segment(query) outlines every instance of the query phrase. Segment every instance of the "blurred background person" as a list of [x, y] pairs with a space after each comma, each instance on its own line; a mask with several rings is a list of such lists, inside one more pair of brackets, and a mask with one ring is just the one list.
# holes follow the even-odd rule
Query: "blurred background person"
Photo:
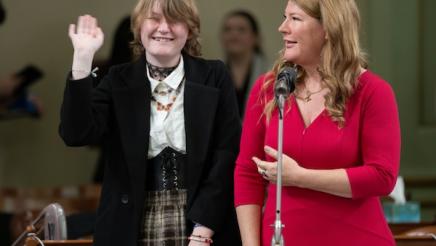
[[227, 14], [224, 19], [222, 25], [220, 38], [225, 57], [225, 62], [229, 70], [235, 86], [237, 97], [240, 115], [243, 116], [248, 95], [255, 80], [258, 76], [268, 70], [268, 64], [261, 46], [261, 35], [259, 26], [255, 18], [250, 12], [243, 10], [237, 10]]
[[[43, 77], [43, 72], [38, 68], [33, 65], [28, 65], [19, 71], [5, 76], [0, 76], [0, 119], [7, 119], [19, 117], [39, 117], [42, 112], [42, 104], [39, 98], [33, 95], [29, 95], [26, 88]], [[6, 11], [1, 0], [0, 1], [0, 26], [6, 20]]]
[[[42, 106], [39, 100], [35, 97], [28, 97], [26, 93], [22, 92], [25, 88], [17, 92], [24, 80], [29, 80], [29, 74], [27, 73], [21, 76], [18, 74], [11, 74], [0, 78], [0, 120], [11, 117], [11, 110], [16, 110], [20, 109], [20, 116], [27, 116], [40, 113]], [[21, 221], [25, 221], [18, 218], [22, 215], [16, 215], [12, 213], [4, 212], [0, 212], [0, 245], [7, 245], [11, 244], [15, 236], [19, 234], [23, 228]], [[1, 0], [0, 1], [0, 26], [6, 20], [6, 13]], [[22, 96], [24, 100], [24, 109], [22, 101], [20, 104], [20, 108], [15, 106], [18, 99], [20, 101]], [[13, 116], [19, 116], [16, 111]], [[40, 79], [40, 75], [38, 78], [30, 78], [33, 79]], [[14, 108], [10, 106], [14, 104]]]

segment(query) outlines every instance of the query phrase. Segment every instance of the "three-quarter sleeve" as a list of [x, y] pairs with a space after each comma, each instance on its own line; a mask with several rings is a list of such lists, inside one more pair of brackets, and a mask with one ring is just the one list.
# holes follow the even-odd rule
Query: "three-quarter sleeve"
[[236, 166], [234, 174], [235, 186], [235, 206], [250, 204], [257, 204], [261, 206], [263, 205], [265, 192], [265, 181], [257, 171], [257, 167], [251, 158], [255, 156], [261, 159], [265, 158], [264, 150], [263, 150], [265, 135], [265, 121], [263, 113], [264, 107], [261, 101], [262, 86], [266, 77], [264, 74], [257, 79], [248, 99], [246, 110], [243, 123], [242, 135], [240, 143], [240, 152], [236, 161]]
[[399, 169], [400, 155], [400, 128], [398, 110], [392, 87], [387, 83], [376, 76], [375, 81], [371, 81], [365, 90], [362, 104], [361, 121], [360, 144], [363, 165], [347, 169], [347, 172], [352, 192], [353, 199], [372, 196], [383, 196], [389, 194], [395, 185]]

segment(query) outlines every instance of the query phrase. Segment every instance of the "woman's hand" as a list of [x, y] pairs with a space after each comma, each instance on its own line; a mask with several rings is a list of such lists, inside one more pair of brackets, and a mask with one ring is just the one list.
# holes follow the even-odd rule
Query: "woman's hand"
[[[205, 238], [212, 238], [212, 237], [214, 233], [212, 230], [204, 226], [200, 226], [202, 225], [194, 227], [192, 234], [192, 235], [196, 235]], [[208, 246], [211, 244], [206, 242], [201, 242], [194, 240], [190, 240], [188, 246]]]
[[92, 63], [94, 55], [102, 45], [104, 40], [104, 35], [101, 29], [97, 24], [97, 19], [89, 15], [85, 15], [83, 16], [79, 16], [77, 26], [73, 24], [70, 24], [69, 31], [69, 36], [72, 42], [74, 48], [74, 52], [72, 68], [72, 76], [74, 80], [81, 79], [87, 77], [91, 73]]
[[74, 24], [70, 24], [69, 29], [69, 36], [72, 42], [75, 52], [79, 52], [83, 54], [87, 54], [94, 55], [97, 51], [102, 45], [104, 40], [104, 34], [99, 26], [98, 28], [97, 19], [89, 15], [85, 15], [83, 16], [79, 16], [78, 19], [77, 26]]
[[210, 245], [209, 243], [201, 242], [190, 240], [188, 246], [210, 246]]
[[[282, 156], [283, 165], [282, 168], [282, 184], [285, 186], [300, 186], [299, 182], [300, 180], [299, 178], [306, 169], [298, 165], [298, 164], [295, 160], [284, 154]], [[256, 164], [258, 168], [258, 172], [267, 180], [276, 184], [277, 180], [277, 161], [273, 162], [264, 161], [257, 158], [256, 156], [252, 158]], [[269, 146], [265, 146], [264, 149], [265, 153], [272, 158], [277, 159], [277, 151]]]

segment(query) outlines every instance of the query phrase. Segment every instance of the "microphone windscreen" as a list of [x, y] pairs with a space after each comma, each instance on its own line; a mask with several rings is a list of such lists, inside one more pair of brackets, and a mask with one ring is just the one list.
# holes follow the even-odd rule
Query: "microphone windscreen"
[[289, 91], [289, 93], [292, 93], [295, 89], [295, 83], [297, 76], [297, 71], [295, 68], [287, 66], [288, 67], [284, 67], [280, 72], [277, 78], [278, 81], [284, 81], [288, 87]]

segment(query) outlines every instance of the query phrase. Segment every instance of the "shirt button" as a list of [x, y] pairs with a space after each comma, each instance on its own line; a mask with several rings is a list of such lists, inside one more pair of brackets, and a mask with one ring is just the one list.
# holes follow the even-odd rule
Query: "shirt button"
[[128, 204], [129, 200], [128, 196], [129, 195], [125, 194], [123, 196], [122, 194], [121, 201], [123, 204]]

